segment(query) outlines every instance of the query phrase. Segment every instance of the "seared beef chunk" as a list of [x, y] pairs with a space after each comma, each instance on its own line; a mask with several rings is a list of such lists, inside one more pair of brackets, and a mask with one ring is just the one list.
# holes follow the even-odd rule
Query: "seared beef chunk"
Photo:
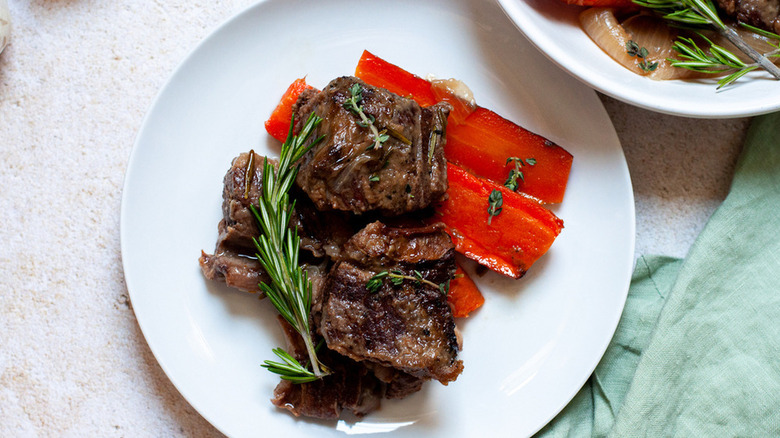
[[[272, 401], [274, 405], [289, 410], [293, 415], [328, 419], [338, 419], [342, 410], [348, 410], [359, 417], [379, 408], [380, 402], [385, 393], [385, 384], [376, 378], [364, 365], [326, 349], [320, 349], [318, 356], [331, 370], [333, 374], [313, 382], [296, 384], [283, 380], [276, 387]], [[280, 317], [279, 319], [288, 341], [288, 350], [300, 363], [305, 363], [308, 357], [299, 335]]]
[[333, 211], [319, 212], [307, 196], [299, 191], [293, 190], [293, 197], [296, 203], [291, 222], [296, 227], [301, 240], [300, 244], [301, 248], [308, 251], [315, 257], [326, 257], [331, 259], [338, 258], [344, 243], [366, 224], [355, 216], [345, 212]]
[[[219, 222], [217, 243], [214, 255], [203, 253], [199, 262], [206, 278], [225, 281], [229, 286], [246, 291], [258, 291], [258, 281], [269, 281], [255, 257], [255, 249], [252, 238], [258, 236], [259, 229], [249, 208], [250, 204], [256, 205], [262, 192], [262, 178], [264, 157], [253, 153], [251, 164], [249, 153], [243, 153], [234, 159], [230, 168], [224, 177], [223, 200], [223, 219]], [[337, 256], [341, 245], [353, 234], [357, 227], [348, 215], [338, 212], [320, 212], [315, 219], [315, 208], [305, 196], [299, 196], [296, 200], [296, 208], [293, 215], [292, 222], [297, 228], [301, 241], [301, 248], [309, 251], [314, 257]], [[247, 175], [251, 178], [247, 185]]]
[[229, 287], [248, 292], [259, 292], [258, 283], [270, 280], [267, 276], [257, 260], [240, 254], [232, 250], [223, 248], [221, 251], [218, 245], [218, 249], [214, 255], [203, 252], [199, 260], [202, 271], [205, 277], [210, 280], [215, 280], [224, 281]]
[[385, 398], [392, 399], [402, 399], [420, 390], [426, 379], [420, 378], [398, 370], [371, 362], [360, 362], [370, 369], [379, 380], [386, 383]]
[[[253, 153], [253, 167], [249, 165], [250, 154], [244, 153], [233, 160], [231, 167], [226, 174], [223, 181], [223, 219], [219, 222], [217, 243], [214, 255], [203, 253], [199, 262], [206, 278], [226, 281], [228, 286], [247, 291], [259, 291], [258, 282], [270, 280], [254, 257], [255, 251], [252, 238], [258, 236], [258, 229], [249, 207], [250, 202], [256, 203], [260, 195], [262, 186], [262, 157]], [[246, 178], [247, 174], [252, 177], [248, 185]]]
[[725, 13], [738, 21], [776, 33], [780, 33], [780, 0], [717, 0], [717, 6]]
[[[376, 209], [387, 215], [396, 215], [424, 208], [444, 194], [447, 188], [446, 163], [443, 152], [446, 122], [450, 107], [445, 103], [422, 109], [415, 101], [366, 84], [354, 77], [341, 77], [332, 81], [318, 94], [304, 93], [295, 106], [296, 118], [299, 122], [306, 120], [312, 111], [323, 119], [312, 139], [324, 135], [324, 139], [304, 156], [297, 183], [320, 210], [332, 209], [362, 213]], [[387, 140], [377, 146], [373, 132], [357, 114], [344, 107], [344, 103], [352, 96], [351, 87], [359, 83], [361, 97], [358, 104], [380, 133], [387, 135]]]
[[405, 280], [397, 284], [386, 279], [377, 291], [369, 291], [365, 285], [376, 274], [383, 271], [400, 272], [413, 278], [417, 276], [435, 284], [446, 284], [455, 273], [454, 248], [450, 238], [439, 226], [408, 229], [387, 227], [379, 222], [374, 222], [352, 237], [345, 245], [342, 260], [335, 264], [325, 281], [320, 330], [329, 348], [356, 360], [363, 360], [400, 370], [418, 378], [433, 378], [445, 384], [455, 380], [462, 370], [462, 361], [456, 359], [459, 348], [458, 338], [451, 310], [444, 295], [438, 287], [414, 280]]

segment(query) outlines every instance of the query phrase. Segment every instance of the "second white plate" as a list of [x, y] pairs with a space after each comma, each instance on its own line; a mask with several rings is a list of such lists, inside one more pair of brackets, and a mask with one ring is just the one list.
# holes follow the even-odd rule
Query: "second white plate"
[[633, 105], [654, 111], [675, 115], [702, 118], [723, 118], [752, 116], [780, 110], [780, 81], [774, 80], [765, 72], [751, 73], [734, 85], [717, 90], [716, 79], [657, 81], [637, 75], [617, 63], [599, 48], [579, 26], [578, 15], [582, 8], [564, 4], [562, 0], [498, 0], [508, 16], [514, 21], [521, 32], [546, 56], [574, 77], [598, 91]]
[[[161, 91], [140, 130], [127, 173], [122, 205], [121, 238], [126, 281], [138, 322], [157, 360], [183, 396], [214, 426], [231, 437], [280, 435], [321, 437], [387, 432], [393, 436], [474, 437], [489, 431], [492, 436], [525, 436], [537, 431], [568, 403], [596, 366], [610, 340], [622, 311], [633, 264], [634, 220], [633, 197], [625, 159], [613, 127], [596, 94], [555, 67], [520, 37], [495, 3], [473, 0], [402, 0], [393, 2], [270, 0], [256, 4], [223, 25], [192, 52]], [[201, 249], [212, 251], [221, 214], [222, 178], [234, 156], [251, 149], [276, 156], [278, 150], [261, 125], [291, 81], [302, 76], [319, 88], [336, 76], [352, 74], [364, 48], [417, 74], [461, 78], [472, 88], [479, 103], [564, 146], [575, 156], [566, 199], [554, 209], [566, 226], [548, 254], [519, 282], [488, 273], [477, 280], [486, 297], [485, 306], [468, 319], [458, 321], [464, 340], [464, 373], [448, 387], [433, 382], [403, 401], [384, 401], [382, 409], [358, 421], [323, 422], [295, 418], [268, 402], [279, 379], [259, 366], [272, 357], [271, 348], [285, 344], [269, 303], [203, 279], [197, 262]]]

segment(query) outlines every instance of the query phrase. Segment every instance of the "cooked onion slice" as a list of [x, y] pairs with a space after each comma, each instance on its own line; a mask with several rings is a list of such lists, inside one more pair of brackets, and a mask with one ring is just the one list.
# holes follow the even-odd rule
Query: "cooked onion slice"
[[[647, 49], [648, 55], [645, 62], [651, 64], [657, 62], [658, 66], [647, 75], [653, 79], [659, 80], [666, 79], [677, 79], [690, 76], [690, 70], [679, 69], [671, 66], [667, 58], [673, 58], [676, 53], [672, 46], [677, 34], [659, 18], [644, 14], [639, 14], [629, 18], [621, 23], [624, 29], [639, 46]], [[637, 65], [641, 62], [637, 59]]]
[[[712, 77], [713, 74], [695, 72], [684, 68], [672, 67], [668, 59], [677, 57], [677, 52], [671, 47], [678, 36], [678, 31], [669, 27], [661, 18], [636, 10], [626, 15], [626, 11], [612, 8], [594, 8], [582, 10], [579, 17], [582, 28], [602, 50], [619, 63], [633, 72], [656, 80]], [[773, 52], [775, 48], [769, 44], [767, 38], [742, 29], [736, 29], [744, 41], [761, 53]], [[732, 52], [748, 64], [753, 62], [722, 36], [714, 32], [702, 32], [709, 40]], [[641, 48], [645, 48], [648, 52], [645, 60], [628, 54], [627, 45], [628, 41], [633, 41]], [[685, 35], [693, 38], [702, 47], [708, 47], [709, 42], [696, 35]], [[774, 57], [773, 62], [780, 63], [780, 59]], [[656, 68], [647, 68], [657, 62]], [[721, 76], [728, 73], [724, 72], [713, 76]], [[617, 16], [617, 12], [627, 16]], [[646, 63], [643, 69], [641, 62]]]
[[640, 68], [639, 69], [637, 58], [628, 54], [626, 48], [627, 44], [632, 38], [626, 31], [620, 23], [611, 8], [594, 8], [585, 9], [579, 16], [581, 26], [591, 39], [606, 53], [616, 61], [633, 72], [642, 75], [648, 74]]
[[[598, 46], [619, 63], [633, 72], [654, 79], [677, 79], [690, 77], [696, 74], [688, 70], [671, 67], [667, 58], [673, 58], [676, 52], [672, 48], [673, 41], [677, 37], [677, 33], [671, 29], [659, 18], [640, 12], [634, 14], [621, 21], [615, 14], [615, 10], [611, 8], [590, 8], [580, 13], [580, 21], [584, 30]], [[629, 55], [626, 44], [630, 41], [634, 41], [640, 48], [646, 48], [648, 53], [645, 59]], [[658, 62], [656, 67], [652, 69], [648, 67]], [[646, 68], [641, 67], [641, 62], [645, 63]]]

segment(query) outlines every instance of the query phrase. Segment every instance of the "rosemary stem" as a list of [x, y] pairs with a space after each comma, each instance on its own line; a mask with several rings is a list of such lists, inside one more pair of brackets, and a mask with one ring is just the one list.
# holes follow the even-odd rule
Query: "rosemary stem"
[[319, 378], [323, 377], [324, 373], [321, 371], [319, 361], [315, 351], [315, 347], [311, 336], [304, 336], [303, 338], [310, 360], [312, 368], [312, 372]]
[[745, 42], [733, 28], [729, 27], [722, 28], [718, 28], [719, 33], [726, 38], [740, 50], [756, 63], [763, 69], [772, 74], [775, 78], [780, 79], [780, 69], [764, 55], [759, 52]]

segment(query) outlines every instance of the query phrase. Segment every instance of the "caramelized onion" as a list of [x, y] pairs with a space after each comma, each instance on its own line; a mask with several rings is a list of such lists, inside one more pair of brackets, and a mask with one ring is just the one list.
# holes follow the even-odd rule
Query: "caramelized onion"
[[626, 31], [639, 46], [648, 49], [647, 63], [657, 62], [659, 66], [647, 75], [655, 80], [670, 79], [677, 79], [690, 76], [693, 71], [672, 67], [667, 58], [673, 58], [676, 53], [672, 47], [673, 43], [678, 34], [668, 27], [665, 22], [654, 16], [639, 14], [631, 17], [621, 23]]
[[[640, 11], [634, 11], [625, 16], [616, 15], [617, 9], [592, 7], [584, 10], [579, 17], [581, 26], [588, 36], [606, 53], [616, 61], [633, 72], [657, 80], [693, 78], [718, 75], [695, 72], [687, 69], [672, 67], [667, 59], [676, 57], [677, 53], [672, 47], [679, 33], [667, 25], [662, 19]], [[748, 31], [736, 29], [744, 41], [761, 53], [771, 52], [775, 48], [768, 43], [767, 38]], [[753, 63], [750, 59], [724, 38], [715, 32], [706, 32], [706, 38], [730, 51], [747, 63]], [[644, 69], [639, 66], [643, 59], [628, 54], [627, 45], [628, 41], [633, 41], [640, 47], [647, 48], [648, 54], [644, 60], [647, 66], [657, 62], [657, 67], [653, 69]], [[702, 47], [706, 47], [710, 44], [697, 36], [691, 36]], [[625, 14], [625, 9], [619, 11]], [[780, 62], [777, 58], [774, 63]]]
[[612, 8], [594, 8], [585, 9], [579, 16], [580, 23], [587, 35], [606, 53], [616, 61], [633, 72], [642, 75], [648, 74], [639, 67], [637, 58], [629, 55], [626, 49], [627, 44], [632, 38], [626, 31], [618, 20]]

